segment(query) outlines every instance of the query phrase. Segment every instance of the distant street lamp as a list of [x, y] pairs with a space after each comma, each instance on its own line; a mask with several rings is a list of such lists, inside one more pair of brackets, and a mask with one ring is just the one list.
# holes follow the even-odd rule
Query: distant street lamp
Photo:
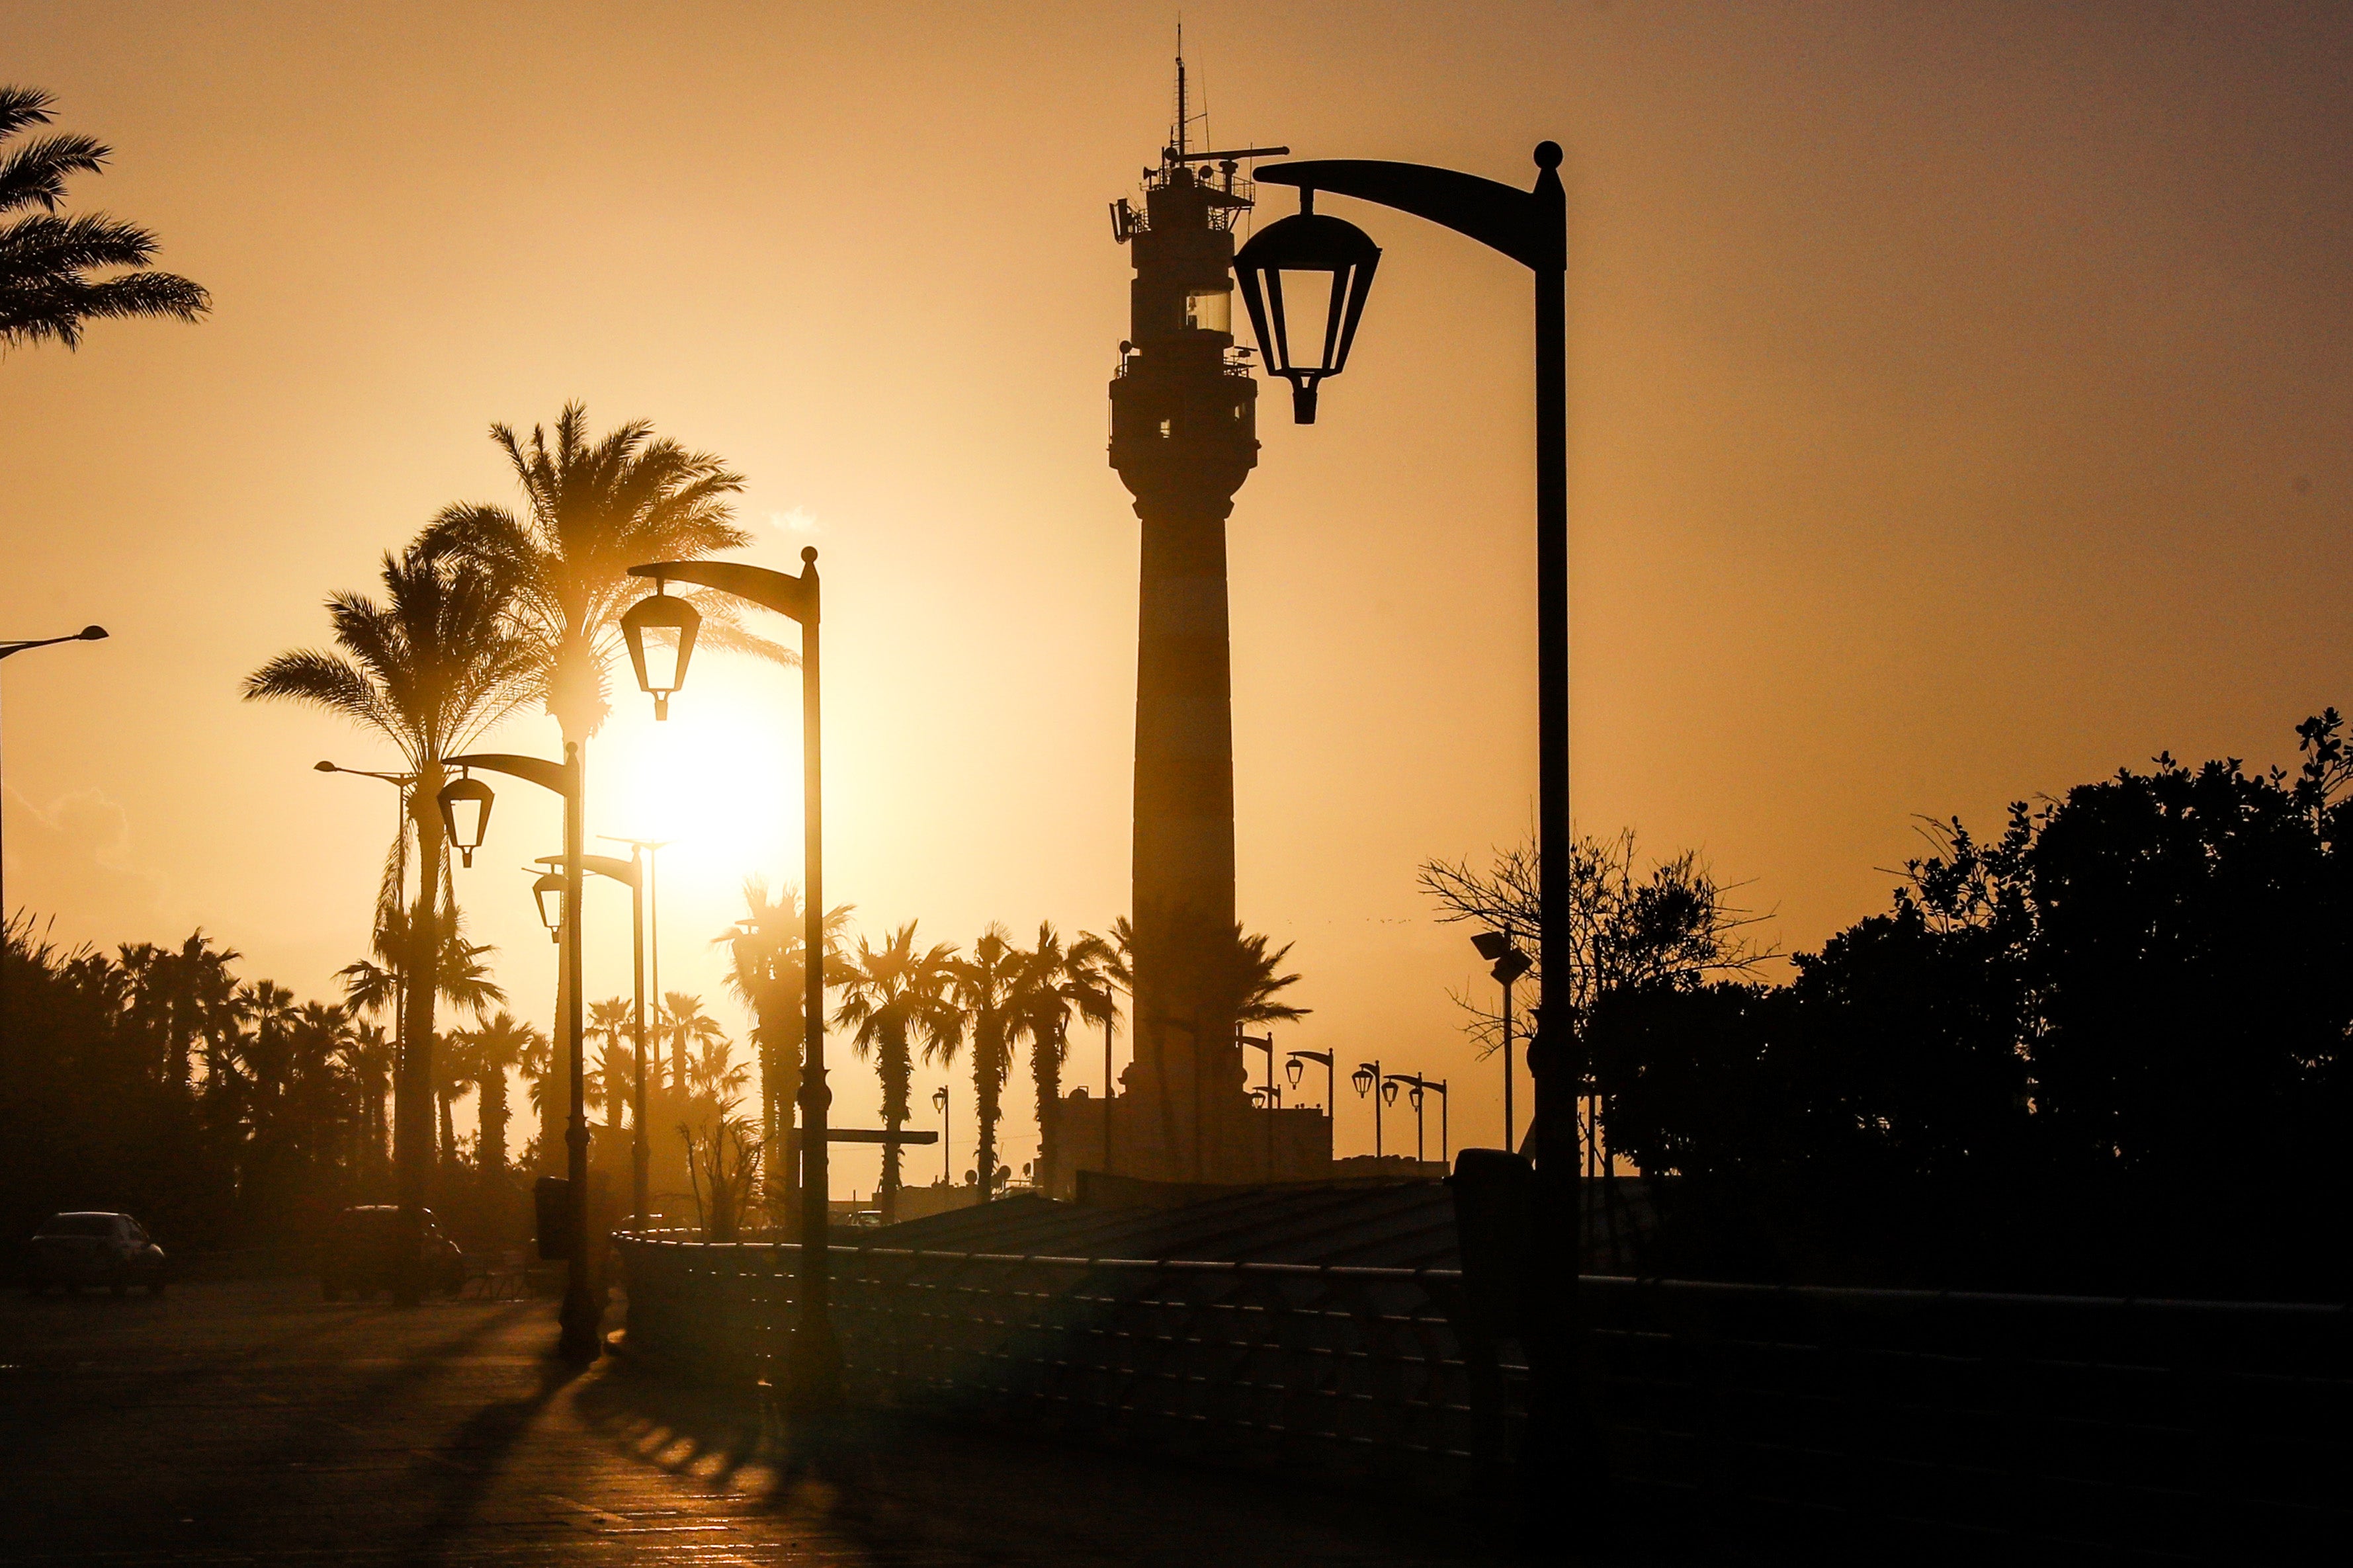
[[[1352, 1076], [1352, 1085], [1361, 1099], [1379, 1089], [1384, 1078], [1380, 1062], [1375, 1061], [1360, 1064]], [[1377, 1095], [1373, 1101], [1376, 1127], [1375, 1158], [1383, 1157], [1382, 1100]], [[1393, 1091], [1388, 1098], [1394, 1100]]]
[[[395, 907], [406, 909], [406, 845], [409, 829], [410, 795], [418, 775], [412, 772], [388, 772], [344, 768], [326, 759], [314, 763], [314, 772], [367, 777], [395, 785], [396, 794]], [[393, 1011], [396, 1038], [406, 1023], [404, 952], [387, 952], [394, 982]]]
[[1335, 1052], [1302, 1049], [1287, 1053], [1285, 1073], [1293, 1089], [1299, 1088], [1306, 1062], [1316, 1062], [1325, 1067], [1327, 1079], [1327, 1096], [1324, 1108], [1327, 1119], [1335, 1118], [1336, 1096]]
[[950, 1090], [944, 1083], [933, 1093], [932, 1102], [942, 1118], [941, 1140], [943, 1154], [943, 1185], [950, 1184], [952, 1178], [952, 1161], [950, 1146], [950, 1123], [949, 1120]]
[[1424, 1163], [1426, 1154], [1424, 1122], [1425, 1092], [1436, 1093], [1441, 1100], [1441, 1147], [1442, 1162], [1449, 1158], [1450, 1149], [1446, 1107], [1448, 1099], [1445, 1080], [1430, 1080], [1419, 1074], [1388, 1075], [1382, 1086], [1383, 1096], [1392, 1105], [1401, 1086], [1408, 1091], [1409, 1102], [1416, 1116], [1416, 1163]]
[[791, 618], [802, 628], [803, 793], [805, 938], [805, 1063], [800, 1089], [802, 1215], [798, 1289], [801, 1314], [790, 1345], [786, 1395], [789, 1412], [805, 1417], [829, 1418], [841, 1407], [841, 1356], [829, 1315], [829, 1201], [828, 1116], [830, 1096], [826, 1067], [820, 690], [820, 586], [814, 547], [804, 547], [798, 576], [745, 563], [702, 561], [657, 562], [630, 567], [631, 575], [653, 579], [656, 594], [640, 599], [620, 619], [639, 687], [656, 698], [657, 720], [666, 718], [667, 700], [682, 687], [701, 618], [691, 605], [665, 592], [671, 579], [726, 593]]
[[[648, 1040], [646, 1009], [648, 991], [647, 948], [647, 900], [644, 889], [646, 862], [635, 853], [628, 861], [597, 854], [582, 857], [586, 871], [625, 884], [631, 892], [634, 1009], [633, 1014], [634, 1067], [632, 1150], [632, 1224], [641, 1230], [648, 1222], [649, 1153], [647, 1127]], [[537, 864], [561, 866], [563, 857], [541, 857]]]
[[[1245, 1026], [1236, 1022], [1236, 1041], [1243, 1047], [1261, 1050], [1266, 1057], [1265, 1077], [1258, 1095], [1261, 1109], [1271, 1112], [1280, 1105], [1279, 1094], [1274, 1082], [1275, 1062], [1274, 1044], [1271, 1035], [1254, 1037], [1248, 1034]], [[1274, 1175], [1275, 1152], [1275, 1121], [1270, 1114], [1266, 1121], [1265, 1154], [1265, 1179], [1271, 1181]]]
[[[565, 863], [560, 876], [551, 876], [561, 889], [561, 965], [565, 998], [561, 1024], [567, 1074], [567, 1200], [565, 1216], [567, 1285], [560, 1313], [559, 1354], [582, 1364], [596, 1359], [602, 1314], [590, 1292], [587, 1215], [589, 1137], [585, 1106], [584, 1017], [581, 922], [583, 863], [582, 791], [576, 745], [567, 743], [563, 763], [509, 753], [475, 753], [447, 758], [444, 766], [495, 772], [522, 779], [555, 793], [565, 803]], [[492, 801], [488, 786], [462, 778], [444, 787], [437, 798], [450, 843], [467, 852], [480, 847]], [[543, 895], [541, 906], [543, 920], [549, 908]]]
[[565, 899], [568, 879], [559, 872], [552, 871], [540, 875], [533, 883], [532, 889], [537, 911], [553, 942], [560, 943], [564, 933]]
[[[1533, 151], [1539, 175], [1529, 192], [1445, 168], [1382, 161], [1324, 160], [1261, 166], [1258, 181], [1300, 187], [1302, 214], [1262, 227], [1235, 258], [1235, 270], [1270, 370], [1293, 381], [1302, 423], [1313, 420], [1314, 385], [1342, 369], [1378, 251], [1360, 230], [1313, 214], [1314, 193], [1337, 194], [1409, 212], [1472, 238], [1527, 267], [1534, 275], [1535, 420], [1539, 732], [1538, 907], [1554, 914], [1537, 932], [1541, 972], [1560, 978], [1572, 971], [1566, 909], [1572, 844], [1570, 812], [1565, 288], [1567, 240], [1561, 146], [1546, 140]], [[1560, 1477], [1592, 1475], [1606, 1494], [1606, 1460], [1572, 1374], [1577, 1328], [1577, 1063], [1566, 1038], [1550, 1045], [1546, 1060], [1532, 1060], [1535, 1214], [1532, 1389], [1527, 1498], [1531, 1525], [1557, 1510]], [[1296, 269], [1331, 276], [1331, 305], [1345, 316], [1337, 331], [1325, 326], [1326, 360], [1293, 363], [1281, 289], [1261, 291], [1261, 277]]]
[[1504, 1145], [1506, 1150], [1514, 1149], [1513, 985], [1534, 967], [1533, 960], [1514, 945], [1509, 927], [1498, 931], [1482, 931], [1471, 938], [1479, 955], [1491, 961], [1491, 976], [1500, 984], [1503, 992], [1502, 1038], [1504, 1063]]
[[[24, 651], [70, 642], [103, 640], [109, 636], [104, 627], [92, 624], [78, 633], [47, 638], [0, 641], [0, 661]], [[4, 880], [0, 880], [0, 935], [4, 935], [8, 928], [9, 910], [5, 900]], [[0, 989], [0, 1039], [5, 1039], [5, 989]], [[5, 966], [0, 966], [0, 987], [5, 987]], [[5, 849], [4, 835], [0, 835], [0, 849]], [[5, 814], [0, 811], [0, 819], [4, 819]]]

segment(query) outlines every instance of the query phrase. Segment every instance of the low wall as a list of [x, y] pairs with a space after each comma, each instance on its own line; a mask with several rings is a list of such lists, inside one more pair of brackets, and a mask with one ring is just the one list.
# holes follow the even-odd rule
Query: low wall
[[[2353, 1367], [2346, 1308], [1721, 1285], [1596, 1276], [1580, 1281], [1580, 1307], [1589, 1327], [1587, 1388], [1607, 1438], [1613, 1512], [1625, 1534], [1813, 1560], [2195, 1562], [2310, 1561], [2314, 1543], [2353, 1540]], [[1458, 1493], [1498, 1483], [1521, 1440], [1527, 1382], [1520, 1348], [1467, 1333], [1456, 1271], [989, 1256], [868, 1247], [836, 1251], [836, 1321], [853, 1400], [1359, 1481]], [[795, 1248], [623, 1238], [632, 1349], [683, 1373], [733, 1381], [770, 1375], [789, 1331]]]

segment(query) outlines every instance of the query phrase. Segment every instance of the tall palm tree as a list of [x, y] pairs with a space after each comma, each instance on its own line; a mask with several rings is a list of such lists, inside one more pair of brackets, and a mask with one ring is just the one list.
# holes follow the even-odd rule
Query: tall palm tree
[[463, 1070], [480, 1092], [478, 1163], [486, 1181], [502, 1180], [507, 1167], [508, 1126], [511, 1120], [508, 1075], [533, 1060], [542, 1063], [540, 1077], [545, 1077], [546, 1038], [533, 1026], [520, 1023], [502, 1008], [476, 1027], [463, 1032]]
[[[557, 721], [565, 742], [585, 747], [609, 713], [607, 673], [620, 645], [619, 616], [650, 588], [628, 568], [654, 560], [696, 558], [746, 545], [751, 537], [733, 525], [731, 498], [744, 482], [713, 454], [689, 451], [640, 420], [623, 424], [598, 441], [589, 438], [585, 405], [567, 403], [551, 433], [535, 426], [527, 441], [503, 422], [490, 430], [523, 491], [520, 510], [484, 503], [459, 503], [444, 509], [421, 537], [420, 547], [437, 558], [462, 559], [491, 574], [509, 592], [509, 617], [533, 647], [535, 694]], [[743, 631], [730, 598], [695, 595], [705, 620], [701, 637], [792, 664], [795, 655]]]
[[592, 1004], [588, 1009], [586, 1032], [603, 1041], [598, 1059], [608, 1129], [617, 1133], [622, 1129], [624, 1107], [628, 1104], [634, 1079], [634, 1049], [624, 1045], [625, 1038], [634, 1045], [634, 1005], [630, 998], [614, 997]]
[[344, 1071], [351, 1077], [360, 1099], [359, 1158], [356, 1163], [365, 1187], [371, 1191], [385, 1164], [389, 1121], [385, 1115], [396, 1052], [382, 1026], [372, 1023], [354, 1023], [347, 1028], [340, 1050]]
[[[913, 1040], [920, 1036], [929, 1055], [961, 1037], [962, 1015], [949, 994], [955, 979], [953, 945], [937, 944], [920, 953], [916, 950], [916, 921], [908, 921], [893, 932], [879, 952], [861, 938], [855, 958], [845, 961], [842, 973], [843, 1000], [833, 1019], [836, 1026], [854, 1028], [853, 1048], [860, 1057], [874, 1056], [882, 1090], [882, 1112], [886, 1133], [895, 1136], [910, 1118]], [[878, 1201], [883, 1224], [895, 1223], [902, 1151], [897, 1143], [885, 1142]]]
[[666, 992], [656, 1021], [649, 1026], [649, 1032], [670, 1046], [672, 1063], [671, 1092], [682, 1098], [690, 1092], [690, 1047], [725, 1037], [721, 1023], [704, 1012], [700, 995], [681, 991]]
[[1012, 1005], [1018, 982], [1029, 956], [1011, 944], [1008, 931], [1001, 923], [992, 922], [976, 942], [969, 958], [955, 961], [953, 996], [965, 1019], [964, 1033], [970, 1038], [977, 1135], [976, 1174], [984, 1201], [995, 1194], [998, 1167], [997, 1131], [1001, 1115], [1001, 1092], [1009, 1077], [1013, 1040], [1018, 1020]]
[[[306, 649], [280, 654], [246, 679], [246, 700], [288, 700], [306, 702], [377, 732], [396, 749], [407, 771], [417, 773], [408, 827], [418, 846], [419, 886], [406, 927], [406, 973], [440, 974], [448, 935], [456, 930], [448, 860], [437, 799], [445, 779], [444, 763], [528, 700], [534, 650], [508, 626], [501, 586], [480, 568], [439, 562], [414, 547], [381, 564], [386, 599], [381, 604], [354, 593], [338, 593], [327, 602], [338, 651]], [[406, 987], [401, 1063], [396, 1087], [396, 1154], [402, 1205], [413, 1213], [423, 1205], [432, 1139], [432, 1026], [438, 984]]]
[[[805, 922], [798, 889], [787, 884], [772, 895], [765, 879], [755, 875], [745, 879], [743, 890], [749, 914], [712, 942], [729, 948], [728, 988], [754, 1016], [753, 1040], [761, 1077], [763, 1138], [769, 1148], [779, 1150], [799, 1091], [807, 1029], [806, 1004]], [[828, 981], [841, 962], [840, 941], [854, 906], [839, 905], [827, 912], [823, 923]], [[789, 1161], [779, 1157], [767, 1163], [766, 1179], [796, 1176]]]
[[[84, 133], [61, 133], [22, 142], [0, 158], [0, 351], [51, 340], [75, 349], [88, 321], [163, 316], [195, 323], [211, 307], [208, 292], [189, 279], [148, 268], [158, 247], [155, 237], [143, 227], [99, 213], [69, 217], [59, 212], [69, 175], [100, 173], [112, 150]], [[51, 119], [49, 94], [24, 87], [0, 86], [0, 143]], [[130, 269], [98, 278], [91, 273], [118, 268]]]
[[1025, 954], [1008, 1005], [1018, 1031], [1029, 1039], [1039, 1143], [1034, 1178], [1039, 1189], [1051, 1193], [1059, 1169], [1060, 1079], [1068, 1051], [1067, 1034], [1072, 1014], [1097, 1026], [1109, 1027], [1116, 1015], [1111, 975], [1112, 949], [1103, 939], [1085, 932], [1067, 947], [1050, 921], [1040, 923], [1036, 945]]

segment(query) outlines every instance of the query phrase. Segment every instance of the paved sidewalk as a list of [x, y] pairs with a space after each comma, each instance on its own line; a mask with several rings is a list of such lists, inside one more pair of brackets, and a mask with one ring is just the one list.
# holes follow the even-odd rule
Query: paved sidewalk
[[1491, 1543], [1466, 1541], [1464, 1519], [1414, 1507], [981, 1434], [892, 1427], [823, 1477], [781, 1477], [760, 1450], [757, 1411], [744, 1396], [682, 1387], [607, 1363], [580, 1373], [545, 1359], [555, 1332], [549, 1303], [435, 1302], [415, 1310], [323, 1303], [307, 1282], [189, 1285], [162, 1299], [0, 1299], [0, 1447], [8, 1467], [0, 1552], [11, 1563], [578, 1563], [904, 1565], [1138, 1565], [1473, 1564], [1505, 1561]]

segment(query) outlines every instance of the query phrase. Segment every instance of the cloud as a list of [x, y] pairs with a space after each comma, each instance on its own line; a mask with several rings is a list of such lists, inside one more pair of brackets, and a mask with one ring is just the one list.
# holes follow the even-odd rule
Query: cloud
[[43, 810], [12, 790], [8, 792], [9, 819], [5, 846], [5, 899], [9, 909], [33, 911], [44, 923], [53, 917], [59, 938], [111, 943], [122, 941], [160, 940], [164, 914], [163, 879], [132, 861], [129, 816], [122, 805], [96, 790], [66, 794]]
[[816, 534], [824, 531], [817, 519], [804, 507], [797, 505], [785, 511], [769, 513], [769, 525], [782, 531], [797, 534]]

